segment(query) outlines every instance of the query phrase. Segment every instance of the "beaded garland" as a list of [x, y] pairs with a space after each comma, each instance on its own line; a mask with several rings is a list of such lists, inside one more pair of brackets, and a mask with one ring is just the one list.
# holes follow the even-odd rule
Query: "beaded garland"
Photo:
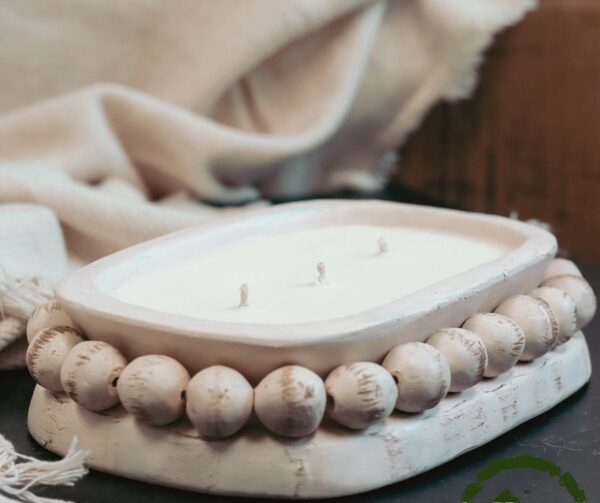
[[295, 365], [282, 367], [265, 376], [255, 389], [237, 370], [222, 366], [208, 367], [191, 377], [179, 362], [165, 355], [146, 355], [128, 362], [118, 349], [103, 341], [88, 341], [58, 303], [52, 302], [35, 310], [28, 323], [29, 346], [26, 360], [29, 371], [38, 384], [54, 393], [64, 392], [80, 406], [92, 411], [105, 410], [119, 403], [138, 420], [155, 425], [169, 424], [185, 414], [201, 435], [210, 438], [225, 438], [241, 430], [254, 412], [262, 424], [273, 433], [288, 437], [301, 437], [315, 432], [325, 414], [337, 423], [354, 430], [364, 429], [390, 415], [394, 409], [416, 413], [435, 406], [450, 392], [460, 392], [475, 385], [484, 377], [493, 378], [509, 370], [518, 360], [527, 361], [537, 358], [564, 342], [590, 321], [596, 310], [596, 301], [593, 291], [574, 264], [564, 259], [556, 259], [548, 268], [541, 288], [505, 300], [495, 313], [479, 313], [465, 321], [462, 328], [450, 328], [437, 331], [426, 343], [410, 342], [392, 347], [381, 365], [370, 362], [352, 362], [335, 368], [324, 381], [309, 369]]

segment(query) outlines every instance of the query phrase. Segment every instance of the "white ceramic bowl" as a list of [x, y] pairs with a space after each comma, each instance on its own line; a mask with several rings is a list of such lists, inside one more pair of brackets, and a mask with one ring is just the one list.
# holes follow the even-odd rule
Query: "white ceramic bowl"
[[[389, 349], [402, 342], [422, 341], [438, 329], [460, 325], [471, 315], [492, 310], [509, 296], [529, 291], [540, 285], [546, 268], [556, 253], [556, 240], [550, 233], [530, 225], [507, 218], [403, 204], [375, 201], [310, 201], [245, 212], [240, 216], [226, 217], [214, 223], [192, 227], [124, 250], [86, 266], [63, 280], [56, 289], [56, 296], [68, 313], [90, 338], [107, 341], [121, 350], [128, 358], [157, 353], [172, 356], [193, 372], [214, 364], [231, 365], [254, 383], [280, 365], [292, 363], [306, 366], [323, 376], [338, 365], [352, 361], [380, 361]], [[163, 312], [122, 302], [110, 294], [137, 275], [196, 253], [242, 239], [297, 229], [349, 225], [402, 226], [439, 229], [502, 243], [509, 251], [498, 259], [482, 265], [381, 306], [341, 318], [295, 324], [245, 324], [211, 321]]]

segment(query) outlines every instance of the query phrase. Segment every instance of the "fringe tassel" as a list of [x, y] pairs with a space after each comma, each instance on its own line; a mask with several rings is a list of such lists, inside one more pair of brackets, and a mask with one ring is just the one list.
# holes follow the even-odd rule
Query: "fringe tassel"
[[0, 370], [23, 367], [26, 346], [23, 342], [27, 321], [34, 309], [38, 306], [53, 299], [52, 290], [44, 281], [37, 277], [25, 278], [18, 278], [11, 275], [0, 265]]
[[46, 503], [68, 503], [63, 500], [37, 496], [29, 490], [39, 486], [54, 486], [58, 485], [71, 486], [80, 478], [89, 472], [84, 463], [90, 451], [77, 449], [77, 437], [74, 437], [69, 450], [63, 459], [56, 461], [41, 461], [34, 458], [16, 453], [14, 447], [7, 439], [0, 435], [0, 503], [11, 502]]
[[35, 308], [39, 305], [50, 301], [53, 297], [52, 291], [48, 285], [40, 278], [36, 277], [26, 278], [16, 278], [10, 275], [4, 268], [0, 266], [0, 316], [3, 318], [7, 316], [11, 316], [27, 320]]
[[0, 320], [0, 351], [1, 351], [14, 342], [20, 337], [25, 334], [26, 328], [26, 320], [11, 316], [7, 316], [6, 318]]

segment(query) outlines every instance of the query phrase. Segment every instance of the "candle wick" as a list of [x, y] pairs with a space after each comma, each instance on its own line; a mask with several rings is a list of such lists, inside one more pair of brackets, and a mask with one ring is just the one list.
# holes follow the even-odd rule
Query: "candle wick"
[[241, 308], [245, 308], [249, 306], [248, 301], [249, 292], [249, 288], [247, 283], [245, 283], [240, 286], [240, 300], [239, 307]]
[[317, 265], [317, 275], [316, 284], [319, 286], [324, 286], [327, 284], [326, 277], [326, 270], [324, 262], [319, 262]]
[[379, 253], [381, 255], [387, 255], [389, 252], [388, 244], [385, 238], [381, 237], [378, 241]]

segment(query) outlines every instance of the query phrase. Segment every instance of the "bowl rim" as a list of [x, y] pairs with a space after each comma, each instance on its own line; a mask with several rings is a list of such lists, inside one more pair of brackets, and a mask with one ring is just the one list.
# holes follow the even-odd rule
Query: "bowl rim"
[[[59, 301], [76, 322], [88, 316], [111, 320], [126, 329], [127, 326], [163, 331], [174, 336], [282, 348], [290, 348], [332, 341], [353, 340], [372, 330], [394, 325], [400, 319], [410, 319], [422, 316], [434, 305], [441, 307], [456, 300], [456, 295], [467, 296], [474, 295], [494, 283], [509, 280], [511, 276], [544, 261], [549, 262], [556, 252], [556, 239], [552, 234], [538, 227], [505, 217], [377, 200], [314, 200], [249, 210], [183, 229], [130, 247], [100, 259], [70, 274], [56, 286], [55, 293]], [[359, 215], [390, 215], [396, 213], [403, 218], [412, 218], [414, 226], [427, 220], [433, 227], [436, 220], [445, 221], [444, 228], [465, 226], [461, 233], [478, 235], [483, 228], [490, 235], [501, 231], [515, 241], [514, 248], [503, 256], [382, 305], [342, 317], [298, 323], [244, 323], [216, 321], [160, 311], [118, 300], [98, 286], [104, 274], [130, 268], [130, 275], [152, 265], [148, 254], [162, 249], [176, 249], [189, 241], [225, 238], [246, 227], [249, 236], [259, 236], [271, 225], [278, 229], [292, 218], [300, 228], [309, 221], [325, 228], [327, 221]]]

